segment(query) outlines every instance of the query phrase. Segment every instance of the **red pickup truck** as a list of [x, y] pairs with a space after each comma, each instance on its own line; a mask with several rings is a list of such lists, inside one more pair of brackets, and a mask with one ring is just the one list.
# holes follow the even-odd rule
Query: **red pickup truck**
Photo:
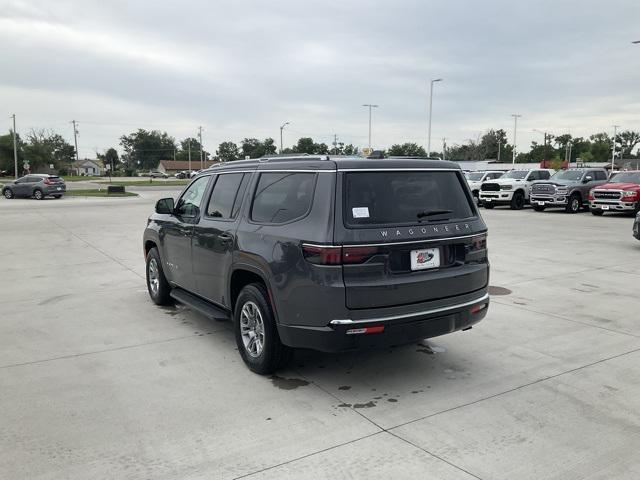
[[593, 215], [601, 216], [607, 211], [637, 213], [640, 211], [640, 171], [625, 171], [619, 173], [608, 183], [592, 189], [589, 194], [589, 201], [590, 209]]

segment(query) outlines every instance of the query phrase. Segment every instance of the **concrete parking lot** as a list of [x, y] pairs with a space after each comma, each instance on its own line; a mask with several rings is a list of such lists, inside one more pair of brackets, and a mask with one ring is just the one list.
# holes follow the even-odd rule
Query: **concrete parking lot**
[[298, 351], [290, 368], [271, 378], [251, 374], [240, 360], [229, 323], [208, 321], [183, 307], [158, 308], [149, 301], [145, 287], [140, 237], [155, 200], [176, 190], [144, 190], [139, 198], [0, 201], [0, 477], [10, 479], [139, 479], [323, 478], [536, 479], [631, 479], [640, 477], [640, 295], [640, 243], [631, 237], [631, 217], [495, 209], [482, 212], [490, 228], [493, 297], [488, 317], [471, 330], [389, 350], [335, 355]]

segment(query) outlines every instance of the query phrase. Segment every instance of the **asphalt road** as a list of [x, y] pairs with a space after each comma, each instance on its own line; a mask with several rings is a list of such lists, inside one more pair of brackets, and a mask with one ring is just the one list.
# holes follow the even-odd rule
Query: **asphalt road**
[[193, 479], [270, 478], [589, 479], [640, 478], [640, 299], [638, 295], [640, 243], [631, 237], [632, 218], [498, 209], [483, 212], [490, 228], [493, 297], [488, 317], [473, 329], [401, 348], [340, 355], [298, 351], [290, 368], [271, 378], [253, 375], [241, 363], [229, 323], [208, 321], [183, 307], [159, 308], [150, 303], [145, 289], [141, 234], [154, 201], [168, 192], [144, 190], [139, 198], [0, 201], [0, 477], [10, 479]]

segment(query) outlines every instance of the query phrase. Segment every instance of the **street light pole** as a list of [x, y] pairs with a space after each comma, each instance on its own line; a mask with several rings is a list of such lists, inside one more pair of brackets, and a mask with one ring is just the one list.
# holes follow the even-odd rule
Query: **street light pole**
[[202, 126], [199, 126], [198, 129], [199, 138], [200, 148], [200, 168], [202, 169], [204, 168], [203, 157], [202, 137]]
[[284, 127], [290, 123], [290, 122], [286, 121], [283, 125], [280, 126], [280, 154], [284, 153], [283, 152], [283, 129], [286, 128]]
[[18, 165], [17, 148], [16, 131], [15, 114], [12, 115], [13, 123], [13, 137], [14, 159], [14, 166], [15, 172], [14, 170], [15, 179], [19, 178], [18, 177]]
[[368, 147], [371, 152], [371, 140], [372, 120], [372, 108], [377, 108], [378, 106], [379, 105], [371, 104], [364, 104], [361, 106], [368, 107], [369, 111], [369, 126], [368, 143]]
[[431, 149], [430, 147], [431, 143], [431, 136], [432, 114], [433, 87], [435, 82], [440, 82], [444, 79], [439, 78], [437, 79], [432, 79], [430, 83], [430, 90], [429, 107], [428, 130], [427, 153], [427, 155], [429, 158]]
[[515, 167], [515, 163], [517, 147], [517, 119], [523, 115], [517, 114], [513, 114], [510, 116], [514, 117], [514, 142], [512, 156], [512, 163], [513, 167]]
[[611, 167], [611, 171], [612, 173], [614, 168], [615, 162], [615, 153], [616, 145], [617, 129], [621, 126], [617, 125], [613, 125], [614, 131], [613, 139], [612, 144], [612, 152]]

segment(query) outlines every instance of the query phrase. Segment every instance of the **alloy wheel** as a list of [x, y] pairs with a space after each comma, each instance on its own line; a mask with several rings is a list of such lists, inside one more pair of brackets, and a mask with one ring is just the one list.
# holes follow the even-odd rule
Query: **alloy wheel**
[[151, 258], [148, 265], [148, 270], [149, 286], [152, 293], [155, 297], [158, 293], [160, 280], [159, 279], [159, 271], [157, 262], [155, 258]]
[[244, 347], [247, 353], [252, 357], [256, 358], [262, 353], [264, 346], [264, 323], [260, 309], [253, 301], [247, 301], [242, 308], [240, 318], [240, 331]]

